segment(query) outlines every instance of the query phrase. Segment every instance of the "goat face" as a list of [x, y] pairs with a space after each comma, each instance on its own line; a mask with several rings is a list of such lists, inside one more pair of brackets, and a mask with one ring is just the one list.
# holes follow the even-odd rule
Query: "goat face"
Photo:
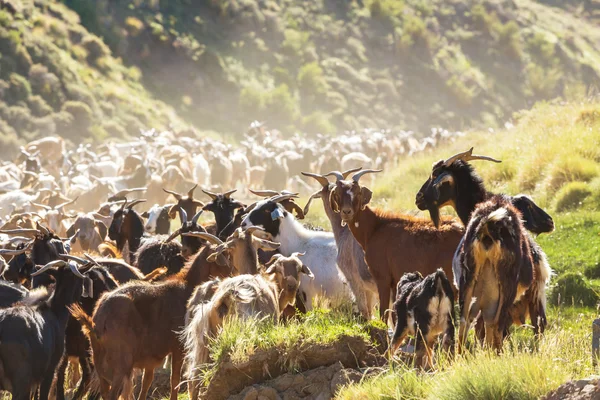
[[280, 254], [276, 254], [267, 264], [266, 274], [271, 276], [271, 278], [276, 284], [279, 290], [279, 305], [281, 311], [288, 305], [295, 306], [296, 295], [299, 288], [301, 279], [301, 274], [305, 274], [312, 279], [314, 276], [308, 267], [301, 262], [298, 253], [293, 253], [291, 257], [285, 257]]
[[[215, 217], [216, 226], [221, 230], [227, 226], [233, 219], [235, 210], [244, 207], [243, 204], [223, 194], [217, 194], [212, 201], [206, 204], [203, 208], [203, 210], [212, 212]], [[220, 236], [221, 231], [216, 233]]]
[[87, 251], [97, 251], [97, 246], [105, 240], [107, 234], [107, 230], [106, 226], [103, 222], [95, 220], [94, 218], [88, 215], [80, 215], [67, 231], [67, 237], [73, 237], [77, 232], [77, 241], [82, 250]]
[[352, 222], [357, 214], [367, 206], [371, 200], [372, 194], [371, 190], [365, 187], [361, 187], [358, 182], [351, 180], [338, 180], [335, 189], [331, 191], [329, 199], [332, 210], [341, 214], [342, 225]]
[[270, 234], [273, 237], [277, 237], [280, 233], [281, 219], [287, 217], [288, 213], [282, 205], [276, 202], [268, 200], [264, 200], [257, 203], [254, 209], [243, 218], [241, 225], [242, 229], [245, 230], [253, 226], [262, 226], [266, 232]]
[[[435, 225], [439, 226], [440, 220], [439, 209], [449, 205], [453, 205], [456, 199], [456, 193], [454, 173], [456, 169], [454, 165], [450, 167], [445, 166], [444, 161], [440, 160], [433, 166], [431, 175], [422, 186], [416, 196], [416, 204], [420, 211], [428, 210], [431, 218]], [[464, 165], [460, 160], [457, 164]]]
[[526, 229], [535, 234], [548, 233], [552, 232], [554, 229], [554, 223], [552, 217], [537, 205], [529, 196], [523, 195], [519, 195], [512, 197], [511, 202], [515, 208], [519, 210], [522, 214], [523, 224]]
[[152, 234], [167, 234], [169, 230], [170, 226], [170, 222], [169, 211], [172, 206], [172, 204], [160, 207], [157, 203], [149, 211], [145, 212], [140, 216], [148, 219], [144, 227], [145, 231]]

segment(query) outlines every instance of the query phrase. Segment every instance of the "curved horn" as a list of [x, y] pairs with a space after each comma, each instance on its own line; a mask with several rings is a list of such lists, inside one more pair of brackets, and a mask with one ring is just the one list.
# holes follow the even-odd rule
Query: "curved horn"
[[60, 209], [68, 205], [70, 205], [76, 202], [77, 201], [79, 196], [78, 196], [74, 198], [76, 199], [70, 200], [69, 201], [59, 204], [53, 208], [57, 210]]
[[187, 212], [181, 207], [179, 207], [179, 212], [180, 218], [182, 225], [186, 224], [188, 220]]
[[54, 267], [61, 267], [67, 264], [67, 262], [63, 260], [55, 260], [45, 265], [41, 268], [35, 272], [32, 273], [31, 276], [36, 276], [41, 274], [47, 270]]
[[278, 203], [279, 203], [285, 200], [289, 200], [290, 199], [299, 197], [297, 193], [294, 193], [290, 194], [285, 194], [274, 196], [268, 200]]
[[364, 175], [368, 173], [375, 173], [382, 172], [382, 170], [381, 169], [377, 170], [369, 169], [365, 169], [367, 170], [362, 170], [356, 173], [352, 176], [352, 179], [353, 181], [358, 183], [359, 179]]
[[0, 249], [0, 255], [13, 256], [19, 255], [24, 253], [28, 251], [29, 250], [29, 246], [27, 246], [22, 249]]
[[27, 238], [22, 236], [18, 236], [16, 237], [10, 238], [9, 237], [8, 242], [12, 244], [16, 242], [27, 242], [31, 241], [31, 238]]
[[200, 211], [196, 213], [193, 217], [191, 222], [192, 222], [193, 225], [196, 225], [198, 221], [199, 217], [200, 217], [204, 210], [202, 209], [200, 209]]
[[47, 211], [53, 210], [52, 209], [52, 207], [47, 206], [47, 205], [35, 203], [35, 202], [30, 201], [30, 204], [36, 207], [41, 208]]
[[88, 261], [92, 263], [96, 266], [101, 267], [101, 266], [92, 256], [87, 253], [84, 253], [84, 255]]
[[319, 183], [320, 185], [324, 187], [329, 185], [329, 181], [326, 176], [314, 173], [306, 172], [301, 172], [302, 175], [316, 179]]
[[37, 222], [36, 223], [36, 229], [44, 235], [49, 235], [50, 233], [48, 229]]
[[128, 210], [129, 209], [133, 209], [131, 208], [138, 204], [143, 203], [147, 201], [146, 199], [136, 199], [127, 205]]
[[461, 160], [465, 162], [477, 160], [491, 161], [496, 163], [500, 163], [501, 161], [488, 156], [474, 155], [472, 153], [474, 148], [472, 146], [469, 150], [461, 153], [457, 153], [457, 154], [447, 159], [444, 163], [445, 166], [449, 166], [458, 160]]
[[120, 210], [123, 211], [125, 208], [127, 204], [128, 200], [126, 198], [125, 200], [121, 206]]
[[303, 210], [303, 212], [305, 216], [307, 215], [311, 204], [313, 199], [320, 198], [321, 198], [321, 190], [318, 191], [312, 194], [308, 201]]
[[340, 171], [332, 171], [328, 173], [323, 176], [333, 176], [337, 179], [335, 180], [338, 181], [344, 180], [344, 177]]
[[67, 254], [60, 254], [59, 256], [67, 260], [74, 261], [82, 265], [85, 265], [89, 263], [90, 262], [86, 260], [78, 257]]
[[258, 202], [254, 202], [248, 206], [243, 210], [243, 214], [247, 214], [251, 212], [256, 206]]
[[228, 191], [224, 193], [223, 192], [223, 196], [227, 199], [229, 199], [232, 194], [237, 191], [237, 189], [233, 189], [233, 190]]
[[198, 237], [206, 240], [210, 243], [217, 245], [219, 245], [223, 244], [223, 241], [217, 237], [211, 234], [203, 232], [189, 232], [187, 233], [183, 233], [182, 236], [187, 236]]
[[291, 254], [291, 257], [298, 257], [303, 256], [307, 253], [305, 252], [295, 252]]
[[353, 168], [345, 171], [340, 174], [342, 175], [344, 180], [346, 180], [350, 174], [354, 173], [358, 171], [362, 170], [362, 167], [356, 167], [358, 168]]
[[247, 232], [247, 234], [253, 234], [253, 232], [258, 231], [265, 232], [265, 229], [259, 226], [252, 226], [248, 228], [247, 228], [245, 232]]
[[258, 196], [263, 197], [270, 197], [275, 196], [280, 194], [279, 192], [272, 190], [255, 190], [249, 189], [250, 192]]
[[75, 264], [69, 263], [68, 264], [68, 265], [73, 274], [78, 277], [82, 279], [86, 279], [86, 277], [82, 274], [80, 272]]
[[177, 201], [178, 201], [182, 200], [183, 196], [180, 194], [174, 191], [168, 190], [163, 188], [163, 191], [174, 196]]
[[165, 240], [165, 243], [168, 243], [175, 239], [175, 238], [181, 234], [181, 229], [179, 229], [175, 231]]
[[198, 185], [199, 184], [195, 184], [188, 192], [188, 198], [193, 198], [193, 194]]
[[212, 200], [215, 200], [216, 199], [218, 195], [214, 193], [204, 189], [202, 189], [202, 192], [206, 194], [211, 197]]

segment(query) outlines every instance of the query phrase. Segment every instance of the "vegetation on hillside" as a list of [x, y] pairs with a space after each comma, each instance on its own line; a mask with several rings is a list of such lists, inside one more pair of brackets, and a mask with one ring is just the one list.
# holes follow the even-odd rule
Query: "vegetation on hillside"
[[6, 8], [0, 10], [0, 142], [2, 146], [0, 153], [14, 155], [15, 146], [21, 141], [57, 134], [76, 143], [88, 139], [124, 138], [129, 134], [138, 134], [140, 128], [165, 128], [172, 124], [179, 126], [183, 125], [172, 109], [151, 96], [143, 87], [139, 68], [126, 66], [113, 55], [102, 39], [90, 33], [80, 25], [78, 15], [62, 4], [53, 1], [38, 0], [34, 1], [12, 2], [14, 9]]
[[510, 118], [513, 111], [529, 107], [537, 100], [583, 93], [600, 82], [600, 28], [588, 19], [600, 6], [597, 2], [569, 2], [569, 7], [555, 7], [552, 1], [514, 0], [353, 0], [312, 0], [299, 3], [292, 0], [231, 0], [191, 1], [127, 0], [109, 1], [63, 0], [79, 13], [85, 26], [103, 37], [109, 46], [130, 65], [138, 66], [143, 72], [143, 83], [163, 100], [171, 104], [200, 128], [239, 133], [251, 119], [264, 119], [282, 131], [331, 132], [344, 129], [376, 128], [426, 130], [430, 127], [462, 128], [476, 125], [488, 127], [500, 125]]

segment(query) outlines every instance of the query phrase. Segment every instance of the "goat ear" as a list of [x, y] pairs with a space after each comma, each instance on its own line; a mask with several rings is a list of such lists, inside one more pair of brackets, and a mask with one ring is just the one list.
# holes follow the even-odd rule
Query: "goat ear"
[[217, 252], [211, 254], [207, 257], [207, 261], [213, 263], [215, 263], [217, 261], [217, 257], [219, 253], [215, 253]]
[[177, 204], [175, 204], [169, 209], [168, 214], [170, 219], [175, 219], [177, 216], [177, 212], [179, 209], [179, 205]]
[[300, 272], [301, 272], [308, 276], [309, 278], [314, 279], [314, 276], [312, 272], [306, 265], [302, 264], [302, 266]]
[[273, 265], [278, 259], [282, 257], [282, 255], [280, 254], [274, 254], [271, 258], [265, 265], [267, 267], [269, 267]]
[[335, 213], [339, 213], [340, 212], [339, 207], [339, 203], [337, 197], [337, 190], [335, 189], [332, 191], [331, 192], [329, 198], [331, 208]]
[[253, 241], [257, 244], [260, 249], [267, 251], [272, 251], [276, 250], [280, 247], [280, 243], [273, 242], [268, 240], [261, 239], [253, 236]]
[[226, 267], [230, 264], [229, 263], [227, 257], [223, 254], [221, 253], [217, 255], [216, 262], [219, 266]]
[[95, 221], [96, 228], [97, 228], [101, 238], [103, 239], [104, 241], [108, 233], [108, 230], [105, 224], [101, 221]]
[[146, 218], [146, 219], [149, 218], [149, 213], [146, 211], [144, 211], [141, 215], [141, 217]]
[[273, 264], [266, 270], [266, 274], [273, 274], [277, 272], [278, 266], [279, 265]]
[[369, 189], [365, 187], [361, 187], [361, 209], [364, 210], [371, 200], [372, 196], [372, 191]]

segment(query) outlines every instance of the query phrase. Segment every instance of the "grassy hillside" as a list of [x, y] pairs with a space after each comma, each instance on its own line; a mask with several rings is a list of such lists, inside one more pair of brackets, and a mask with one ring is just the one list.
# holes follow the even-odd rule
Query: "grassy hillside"
[[287, 131], [295, 129], [311, 132], [332, 132], [336, 130], [371, 127], [427, 130], [431, 126], [462, 128], [477, 125], [487, 127], [503, 124], [515, 110], [529, 107], [537, 100], [584, 93], [600, 83], [600, 28], [592, 19], [600, 8], [600, 3], [592, 1], [474, 0], [431, 1], [415, 0], [312, 0], [299, 3], [291, 0], [225, 0], [195, 1], [123, 0], [109, 1], [63, 0], [79, 13], [85, 26], [103, 37], [110, 47], [130, 65], [138, 66], [144, 73], [143, 83], [160, 98], [171, 104], [201, 128], [227, 132], [240, 132], [252, 119], [266, 119], [272, 126]]
[[137, 134], [142, 127], [166, 128], [171, 124], [178, 126], [183, 125], [172, 108], [157, 100], [142, 87], [140, 68], [125, 66], [111, 51], [100, 38], [88, 32], [79, 22], [79, 16], [61, 3], [42, 0], [7, 1], [9, 5], [0, 10], [0, 140], [3, 144], [0, 153], [11, 155], [19, 137], [27, 141], [42, 136], [57, 134], [77, 142], [90, 138], [101, 140], [108, 137], [123, 138], [128, 134]]

